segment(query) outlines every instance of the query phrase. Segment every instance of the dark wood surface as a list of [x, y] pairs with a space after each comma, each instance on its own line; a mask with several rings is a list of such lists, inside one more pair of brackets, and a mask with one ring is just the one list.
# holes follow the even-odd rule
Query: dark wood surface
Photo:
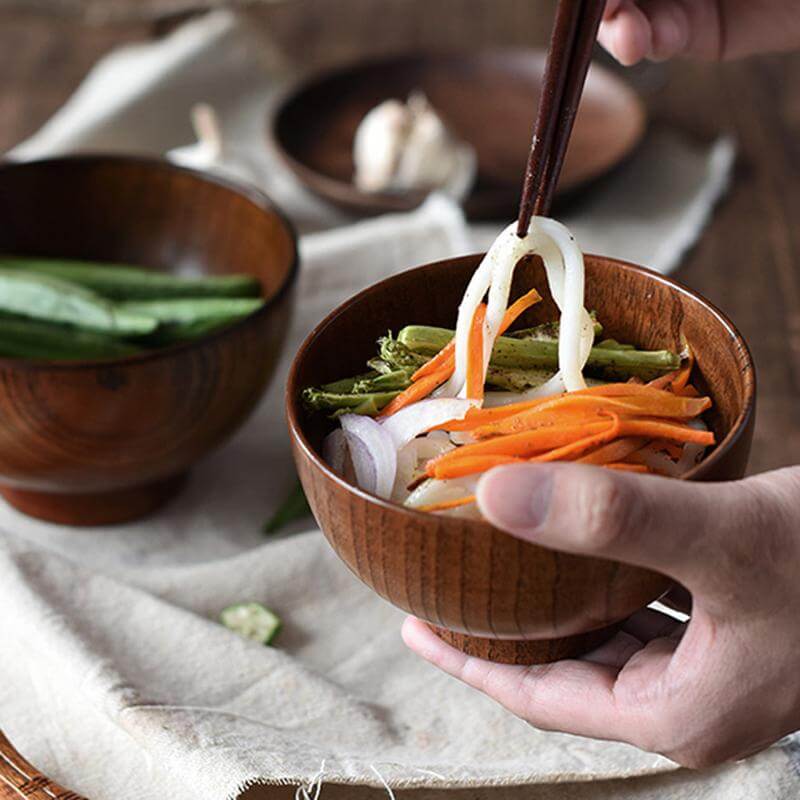
[[156, 159], [92, 156], [0, 165], [0, 253], [136, 264], [163, 271], [190, 270], [211, 274], [242, 273], [255, 276], [267, 301], [258, 311], [220, 330], [191, 341], [114, 360], [33, 362], [0, 357], [0, 492], [14, 506], [34, 516], [66, 524], [91, 525], [128, 521], [155, 509], [180, 487], [184, 473], [201, 457], [220, 444], [242, 423], [261, 397], [281, 352], [291, 311], [298, 253], [293, 231], [261, 192], [235, 190], [223, 183]]
[[[466, 652], [496, 661], [528, 664], [581, 655], [600, 643], [589, 632], [613, 635], [613, 625], [660, 596], [670, 583], [664, 577], [627, 565], [548, 550], [509, 536], [486, 522], [413, 511], [362, 492], [329, 471], [320, 457], [323, 438], [332, 425], [323, 415], [306, 412], [300, 398], [302, 390], [358, 373], [374, 352], [374, 343], [385, 330], [398, 330], [408, 323], [412, 307], [416, 324], [452, 327], [456, 308], [479, 261], [478, 255], [446, 260], [399, 274], [363, 291], [331, 313], [311, 335], [295, 358], [286, 389], [287, 414], [298, 472], [313, 512], [329, 542], [356, 576], [391, 603], [447, 632], [443, 638]], [[604, 322], [604, 335], [651, 349], [680, 350], [684, 339], [697, 357], [693, 382], [714, 401], [707, 421], [716, 434], [718, 446], [684, 477], [693, 480], [734, 480], [744, 475], [751, 444], [755, 397], [752, 364], [744, 344], [730, 323], [703, 300], [666, 278], [618, 261], [590, 255], [586, 260], [587, 303]], [[549, 294], [543, 262], [528, 257], [516, 267], [515, 282], [517, 296], [534, 285], [544, 298], [520, 318], [520, 328], [554, 320], [558, 310]]]

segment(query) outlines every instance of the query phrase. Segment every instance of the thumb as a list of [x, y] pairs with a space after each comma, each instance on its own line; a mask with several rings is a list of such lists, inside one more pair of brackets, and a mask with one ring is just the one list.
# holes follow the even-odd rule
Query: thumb
[[[662, 572], [678, 580], [691, 589], [701, 586], [708, 588], [709, 572], [720, 567], [721, 553], [731, 554], [731, 547], [742, 549], [745, 564], [752, 564], [751, 544], [758, 529], [764, 526], [763, 504], [749, 482], [702, 484], [661, 477], [636, 475], [576, 464], [523, 464], [495, 468], [481, 479], [477, 494], [479, 507], [490, 523], [522, 539], [558, 550], [614, 559]], [[738, 558], [725, 558], [726, 563], [737, 563]]]

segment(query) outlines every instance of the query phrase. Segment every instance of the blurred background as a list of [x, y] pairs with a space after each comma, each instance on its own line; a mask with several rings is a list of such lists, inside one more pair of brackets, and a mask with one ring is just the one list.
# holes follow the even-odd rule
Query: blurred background
[[[676, 63], [622, 70], [601, 53], [599, 59], [619, 72], [645, 98], [650, 126], [667, 125], [706, 143], [725, 133], [736, 141], [737, 157], [732, 186], [697, 243], [682, 262], [676, 277], [703, 293], [729, 313], [751, 344], [760, 373], [759, 424], [751, 465], [753, 472], [794, 462], [800, 441], [800, 414], [796, 401], [800, 371], [800, 226], [795, 223], [800, 201], [800, 68], [799, 54], [760, 57], [725, 65]], [[545, 44], [552, 17], [553, 2], [520, 0], [300, 0], [273, 2], [253, 0], [237, 4], [255, 30], [264, 32], [297, 63], [308, 66], [335, 63], [362, 56], [419, 49], [478, 48], [490, 45], [538, 46]], [[120, 45], [162, 37], [194, 13], [226, 3], [183, 0], [0, 0], [0, 148], [5, 150], [34, 133], [68, 97], [99, 58]]]

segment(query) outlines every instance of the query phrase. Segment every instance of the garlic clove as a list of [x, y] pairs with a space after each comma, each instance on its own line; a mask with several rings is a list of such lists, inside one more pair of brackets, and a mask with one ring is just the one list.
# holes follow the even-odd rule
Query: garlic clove
[[459, 200], [464, 198], [473, 184], [477, 170], [477, 161], [473, 148], [455, 139], [422, 92], [413, 92], [406, 103], [395, 100], [385, 101], [368, 113], [357, 130], [354, 143], [355, 185], [363, 191], [375, 192], [380, 191], [441, 190]]

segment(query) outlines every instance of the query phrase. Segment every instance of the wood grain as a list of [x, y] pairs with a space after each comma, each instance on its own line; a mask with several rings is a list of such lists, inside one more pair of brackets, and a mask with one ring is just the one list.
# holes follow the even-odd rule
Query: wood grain
[[[314, 192], [351, 212], [370, 213], [407, 210], [423, 202], [424, 192], [368, 193], [357, 190], [352, 181], [354, 171], [352, 148], [356, 129], [367, 112], [384, 100], [392, 98], [406, 99], [411, 92], [421, 89], [457, 137], [474, 147], [478, 161], [478, 174], [475, 187], [465, 202], [466, 213], [476, 219], [512, 217], [516, 212], [544, 71], [544, 55], [541, 51], [507, 50], [443, 55], [414, 55], [364, 62], [319, 74], [290, 93], [276, 112], [271, 128], [273, 142], [292, 170]], [[596, 64], [589, 78], [560, 184], [562, 190], [574, 189], [606, 172], [633, 150], [644, 132], [645, 118], [642, 104], [632, 89]]]
[[260, 280], [267, 303], [258, 312], [199, 340], [122, 359], [93, 362], [34, 362], [0, 358], [0, 490], [11, 503], [30, 514], [66, 524], [106, 524], [130, 519], [151, 511], [174, 493], [192, 464], [228, 437], [254, 408], [274, 370], [287, 330], [297, 266], [296, 241], [291, 227], [260, 191], [240, 190], [161, 161], [137, 158], [75, 157], [0, 167], [0, 253], [73, 258], [135, 264], [167, 271], [252, 274]]
[[[457, 305], [480, 256], [468, 256], [419, 267], [374, 285], [338, 308], [310, 335], [296, 357], [287, 386], [287, 413], [298, 472], [319, 525], [335, 550], [357, 576], [388, 601], [446, 631], [449, 642], [484, 658], [515, 663], [534, 663], [575, 656], [598, 644], [598, 635], [584, 636], [604, 627], [609, 637], [616, 623], [659, 596], [670, 583], [665, 577], [623, 564], [552, 551], [515, 539], [485, 522], [417, 512], [377, 498], [355, 488], [328, 470], [319, 456], [322, 439], [332, 424], [319, 414], [308, 414], [300, 401], [301, 389], [358, 373], [373, 352], [377, 337], [410, 323], [454, 328]], [[647, 348], [680, 350], [685, 339], [696, 354], [695, 383], [713, 398], [714, 408], [706, 417], [720, 444], [685, 477], [694, 480], [732, 480], [745, 474], [755, 415], [755, 376], [747, 347], [728, 319], [695, 294], [657, 274], [608, 258], [587, 256], [586, 304], [597, 311], [607, 336]], [[545, 298], [520, 319], [521, 328], [557, 318], [541, 260], [526, 258], [516, 267], [515, 294], [535, 286]]]
[[68, 790], [46, 777], [18, 753], [0, 730], [0, 800], [86, 800], [81, 796]]

